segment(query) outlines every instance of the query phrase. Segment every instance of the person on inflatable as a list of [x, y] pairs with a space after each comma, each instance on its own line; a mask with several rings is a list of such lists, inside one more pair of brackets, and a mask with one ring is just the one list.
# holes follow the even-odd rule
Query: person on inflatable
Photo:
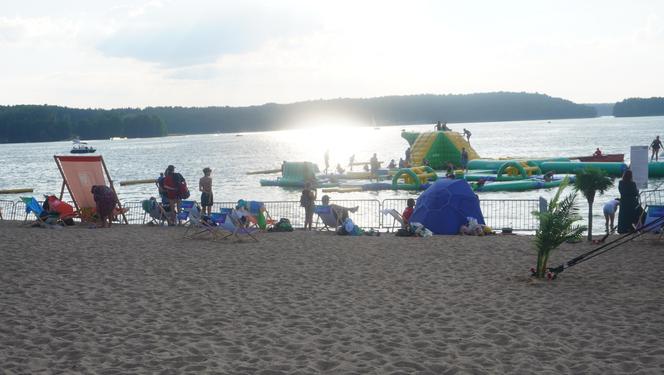
[[602, 151], [598, 148], [596, 148], [596, 150], [593, 155], [593, 156], [598, 157], [602, 156]]

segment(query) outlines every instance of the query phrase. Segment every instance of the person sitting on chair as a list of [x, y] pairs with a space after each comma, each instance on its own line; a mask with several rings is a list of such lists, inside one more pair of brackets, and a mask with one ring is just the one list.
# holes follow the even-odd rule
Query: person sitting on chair
[[410, 218], [412, 215], [414, 211], [415, 201], [412, 197], [407, 200], [407, 206], [404, 210], [402, 214], [403, 221], [404, 227], [408, 226], [410, 222]]
[[330, 198], [328, 195], [324, 195], [321, 199], [323, 206], [329, 206], [334, 213], [338, 223], [342, 223], [349, 217], [349, 213], [355, 213], [359, 209], [359, 205], [351, 208], [348, 208], [334, 204], [330, 204]]

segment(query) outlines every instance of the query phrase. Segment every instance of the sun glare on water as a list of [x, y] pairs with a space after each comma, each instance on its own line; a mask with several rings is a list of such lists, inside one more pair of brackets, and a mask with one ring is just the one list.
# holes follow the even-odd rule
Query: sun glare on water
[[371, 131], [370, 124], [345, 118], [328, 116], [321, 116], [301, 121], [293, 125], [297, 130], [283, 132], [280, 136], [288, 138], [289, 142], [296, 144], [301, 156], [310, 161], [322, 161], [324, 153], [328, 151], [330, 155], [330, 168], [334, 168], [338, 162], [345, 168], [351, 155], [356, 155], [356, 161], [367, 153], [366, 134]]

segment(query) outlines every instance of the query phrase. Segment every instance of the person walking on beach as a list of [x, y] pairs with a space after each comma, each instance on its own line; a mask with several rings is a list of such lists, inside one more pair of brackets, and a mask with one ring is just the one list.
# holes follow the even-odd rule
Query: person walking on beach
[[465, 128], [463, 128], [463, 133], [464, 135], [467, 139], [468, 143], [470, 143], [470, 138], [472, 134], [470, 131]]
[[650, 160], [652, 161], [654, 157], [655, 161], [658, 161], [658, 156], [659, 152], [663, 145], [658, 134], [655, 139], [652, 142], [650, 146], [652, 150], [651, 158]]
[[201, 193], [201, 198], [202, 214], [210, 216], [211, 212], [211, 208], [213, 204], [212, 181], [211, 174], [212, 170], [208, 167], [204, 167], [203, 172], [204, 176], [200, 178], [199, 183], [199, 190]]
[[469, 157], [468, 153], [465, 148], [466, 147], [462, 147], [461, 156], [461, 161], [460, 159], [462, 170], [463, 168], [464, 172], [465, 174], [467, 171], [467, 167], [469, 159]]
[[316, 189], [312, 190], [312, 186], [310, 182], [305, 183], [300, 199], [300, 204], [305, 210], [305, 215], [304, 230], [312, 230], [313, 215], [315, 206], [316, 194]]
[[351, 172], [353, 169], [353, 165], [355, 160], [355, 156], [354, 154], [350, 156], [349, 161], [349, 168]]

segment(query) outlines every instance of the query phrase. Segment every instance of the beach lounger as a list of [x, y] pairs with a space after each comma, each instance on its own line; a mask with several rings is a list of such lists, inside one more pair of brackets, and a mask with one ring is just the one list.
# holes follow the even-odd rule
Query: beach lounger
[[[317, 205], [314, 210], [314, 213], [316, 213], [323, 224], [323, 227], [319, 228], [320, 231], [326, 230], [329, 231], [335, 231], [342, 224], [339, 220], [336, 213], [331, 206]], [[318, 220], [316, 225], [318, 228]]]
[[147, 224], [163, 225], [167, 220], [167, 214], [163, 206], [154, 198], [149, 198], [151, 199], [141, 201], [142, 207], [145, 213], [145, 215], [149, 215], [151, 219]]
[[36, 216], [36, 221], [41, 224], [45, 223], [42, 218], [44, 215], [44, 211], [41, 204], [33, 197], [20, 197], [21, 201], [25, 204], [25, 213], [24, 224], [28, 222], [28, 217], [31, 212]]
[[184, 225], [187, 225], [189, 218], [191, 210], [197, 205], [195, 201], [188, 200], [184, 200], [180, 202], [180, 211], [177, 213], [176, 218], [178, 222], [184, 222]]
[[234, 237], [241, 241], [243, 236], [250, 237], [253, 241], [258, 242], [258, 240], [252, 233], [257, 229], [252, 227], [246, 216], [250, 216], [246, 211], [242, 210], [228, 209], [222, 209], [221, 214], [213, 214], [212, 220], [222, 229], [225, 230], [230, 234], [225, 235], [222, 239]]
[[404, 220], [401, 214], [395, 209], [384, 209], [381, 211], [383, 215], [390, 216], [393, 218], [392, 229], [396, 227], [395, 223], [399, 223], [399, 228], [403, 228], [407, 226], [406, 225]]
[[[93, 221], [95, 216], [96, 204], [94, 197], [91, 191], [92, 186], [98, 185], [109, 186], [115, 194], [113, 183], [101, 155], [91, 156], [61, 156], [55, 155], [54, 158], [63, 179], [62, 187], [59, 199], [62, 200], [65, 188], [67, 189], [76, 209], [82, 221]], [[124, 213], [128, 210], [123, 209], [118, 200], [116, 209], [113, 213], [122, 217], [122, 222], [129, 224]]]
[[198, 205], [194, 204], [191, 208], [188, 209], [187, 222], [185, 223], [186, 229], [183, 238], [189, 239], [206, 234], [209, 234], [214, 241], [220, 233], [217, 225], [211, 218], [202, 216]]
[[264, 203], [259, 201], [248, 201], [246, 206], [248, 213], [252, 216], [250, 220], [253, 226], [257, 227], [263, 230], [265, 230], [274, 225], [275, 222], [270, 215], [266, 208]]

